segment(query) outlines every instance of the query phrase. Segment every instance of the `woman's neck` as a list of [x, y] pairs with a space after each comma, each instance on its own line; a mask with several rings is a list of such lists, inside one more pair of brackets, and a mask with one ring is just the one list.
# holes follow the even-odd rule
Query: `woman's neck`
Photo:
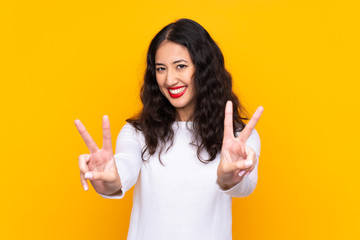
[[193, 113], [194, 107], [193, 105], [182, 108], [176, 108], [177, 115], [176, 117], [176, 121], [187, 122], [187, 121], [191, 121], [193, 117]]
[[192, 120], [192, 114], [179, 114], [179, 111], [177, 114], [176, 121], [179, 122], [187, 122]]

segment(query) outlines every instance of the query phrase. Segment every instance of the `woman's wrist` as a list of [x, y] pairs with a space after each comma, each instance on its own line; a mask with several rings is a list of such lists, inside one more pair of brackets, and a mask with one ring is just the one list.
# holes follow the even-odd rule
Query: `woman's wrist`
[[109, 196], [113, 196], [120, 195], [122, 192], [122, 187], [120, 187], [120, 189], [111, 194], [109, 194]]
[[122, 186], [121, 181], [119, 177], [117, 177], [117, 178], [114, 182], [110, 182], [104, 183], [101, 194], [109, 196], [117, 195], [121, 193], [122, 191]]
[[219, 180], [219, 179], [218, 177], [217, 183], [220, 187], [221, 189], [225, 191], [230, 189], [236, 185], [238, 183], [223, 182]]

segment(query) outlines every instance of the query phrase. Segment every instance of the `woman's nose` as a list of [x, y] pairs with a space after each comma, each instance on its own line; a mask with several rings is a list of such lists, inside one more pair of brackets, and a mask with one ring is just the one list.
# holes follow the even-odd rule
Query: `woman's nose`
[[176, 84], [178, 81], [178, 77], [176, 71], [169, 69], [168, 69], [165, 81], [167, 85], [171, 87], [172, 86], [176, 85]]

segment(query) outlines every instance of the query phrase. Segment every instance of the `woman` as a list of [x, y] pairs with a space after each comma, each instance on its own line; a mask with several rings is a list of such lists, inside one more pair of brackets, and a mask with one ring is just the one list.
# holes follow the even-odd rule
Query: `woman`
[[257, 181], [257, 165], [260, 152], [260, 139], [254, 128], [263, 110], [260, 106], [246, 126], [243, 121], [244, 110], [232, 90], [232, 82], [230, 74], [225, 70], [223, 56], [219, 48], [204, 28], [193, 20], [181, 19], [164, 27], [153, 39], [147, 52], [147, 65], [141, 95], [143, 109], [137, 117], [127, 120], [127, 124], [121, 130], [117, 138], [115, 155], [113, 156], [109, 120], [105, 115], [103, 119], [103, 148], [99, 149], [79, 120], [75, 120], [75, 124], [89, 149], [91, 154], [80, 155], [79, 162], [81, 180], [84, 190], [88, 189], [87, 178], [99, 194], [107, 198], [120, 198], [135, 184], [134, 197], [128, 239], [217, 239], [222, 240], [231, 239], [231, 198], [248, 196], [255, 188]]

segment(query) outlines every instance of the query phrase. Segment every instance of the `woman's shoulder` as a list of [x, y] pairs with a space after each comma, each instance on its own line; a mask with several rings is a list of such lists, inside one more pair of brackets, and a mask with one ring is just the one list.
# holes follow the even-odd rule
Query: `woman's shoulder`
[[141, 131], [137, 130], [131, 123], [128, 122], [124, 124], [119, 133], [118, 137], [124, 137], [139, 138], [141, 134]]
[[121, 131], [125, 130], [123, 131], [136, 131], [136, 129], [131, 123], [127, 122], [123, 125], [123, 126], [121, 130]]

